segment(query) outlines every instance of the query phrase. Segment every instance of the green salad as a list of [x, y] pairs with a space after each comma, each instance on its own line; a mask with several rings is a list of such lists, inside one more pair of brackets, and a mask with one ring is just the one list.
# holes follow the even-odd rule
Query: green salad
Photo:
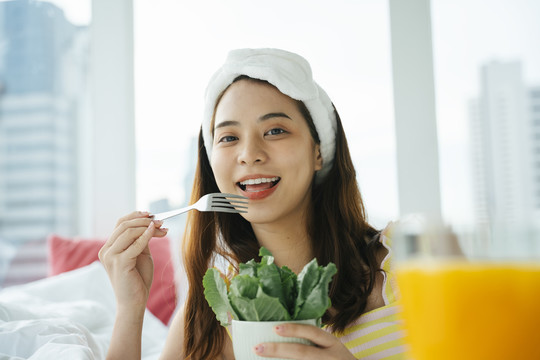
[[286, 266], [280, 267], [274, 263], [274, 258], [268, 250], [262, 247], [258, 253], [262, 258], [260, 264], [253, 259], [245, 263], [239, 264], [239, 273], [230, 280], [230, 285], [226, 282], [220, 271], [214, 268], [208, 269], [203, 278], [204, 294], [208, 303], [216, 315], [217, 320], [224, 326], [229, 325], [229, 313], [234, 320], [248, 321], [275, 321], [319, 319], [332, 304], [328, 295], [329, 283], [337, 271], [335, 264], [331, 263], [324, 267], [319, 266], [315, 258], [305, 266], [298, 276]]

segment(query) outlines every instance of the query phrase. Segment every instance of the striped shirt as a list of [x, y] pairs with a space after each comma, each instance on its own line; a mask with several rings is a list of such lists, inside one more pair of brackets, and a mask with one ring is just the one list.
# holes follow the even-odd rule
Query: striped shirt
[[400, 310], [397, 300], [399, 293], [394, 275], [391, 271], [391, 259], [392, 253], [390, 236], [391, 224], [381, 233], [380, 239], [381, 243], [389, 251], [381, 263], [381, 267], [384, 271], [383, 292], [383, 297], [385, 305], [381, 307], [363, 314], [346, 328], [343, 333], [335, 334], [357, 359], [372, 360], [389, 360], [406, 359], [405, 352], [404, 332], [399, 314]]

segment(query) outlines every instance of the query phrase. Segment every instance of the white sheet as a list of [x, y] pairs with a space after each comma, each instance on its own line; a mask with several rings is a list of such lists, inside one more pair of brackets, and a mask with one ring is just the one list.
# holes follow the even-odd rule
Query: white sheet
[[[115, 313], [115, 300], [113, 291], [104, 269], [98, 261], [88, 266], [53, 277], [27, 284], [3, 289], [0, 293], [0, 360], [11, 359], [104, 359], [112, 332]], [[165, 341], [167, 328], [147, 310], [145, 316], [142, 343], [142, 358], [146, 360], [157, 359]]]

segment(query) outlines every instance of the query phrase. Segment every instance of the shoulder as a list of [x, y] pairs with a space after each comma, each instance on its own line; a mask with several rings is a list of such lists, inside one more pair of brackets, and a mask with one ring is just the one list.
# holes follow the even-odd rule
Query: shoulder
[[377, 234], [377, 240], [381, 246], [377, 248], [375, 255], [376, 260], [380, 270], [376, 274], [374, 287], [368, 297], [365, 312], [369, 312], [389, 304], [389, 300], [387, 296], [388, 288], [389, 284], [387, 283], [390, 271], [391, 252], [392, 252], [390, 245], [391, 241], [391, 235], [394, 227], [394, 223], [390, 222], [386, 227]]
[[396, 226], [397, 222], [390, 221], [385, 227], [385, 228], [381, 230], [380, 235], [380, 239], [378, 239], [382, 242], [387, 241], [391, 241], [392, 238], [395, 231]]
[[391, 264], [393, 253], [393, 239], [396, 227], [396, 222], [389, 222], [385, 228], [381, 230], [378, 236], [378, 241], [380, 245], [379, 251], [377, 255], [377, 259], [381, 269], [386, 272], [390, 272], [391, 268]]
[[[384, 306], [386, 305], [385, 299], [383, 295], [384, 291], [386, 277], [384, 273], [379, 270], [375, 275], [375, 282], [372, 290], [370, 294], [368, 295], [366, 307], [364, 311], [368, 312]], [[377, 262], [382, 270], [382, 264], [388, 253], [387, 249], [383, 247], [378, 249], [377, 254], [375, 254]]]

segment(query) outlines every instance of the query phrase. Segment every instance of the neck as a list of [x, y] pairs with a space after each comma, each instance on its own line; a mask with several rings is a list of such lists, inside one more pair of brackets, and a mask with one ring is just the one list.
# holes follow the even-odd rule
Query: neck
[[288, 219], [286, 223], [274, 224], [251, 224], [260, 246], [263, 246], [273, 254], [275, 262], [278, 266], [287, 266], [294, 272], [298, 274], [302, 269], [314, 256], [310, 240], [306, 228], [305, 220], [300, 223], [296, 219], [292, 220]]

